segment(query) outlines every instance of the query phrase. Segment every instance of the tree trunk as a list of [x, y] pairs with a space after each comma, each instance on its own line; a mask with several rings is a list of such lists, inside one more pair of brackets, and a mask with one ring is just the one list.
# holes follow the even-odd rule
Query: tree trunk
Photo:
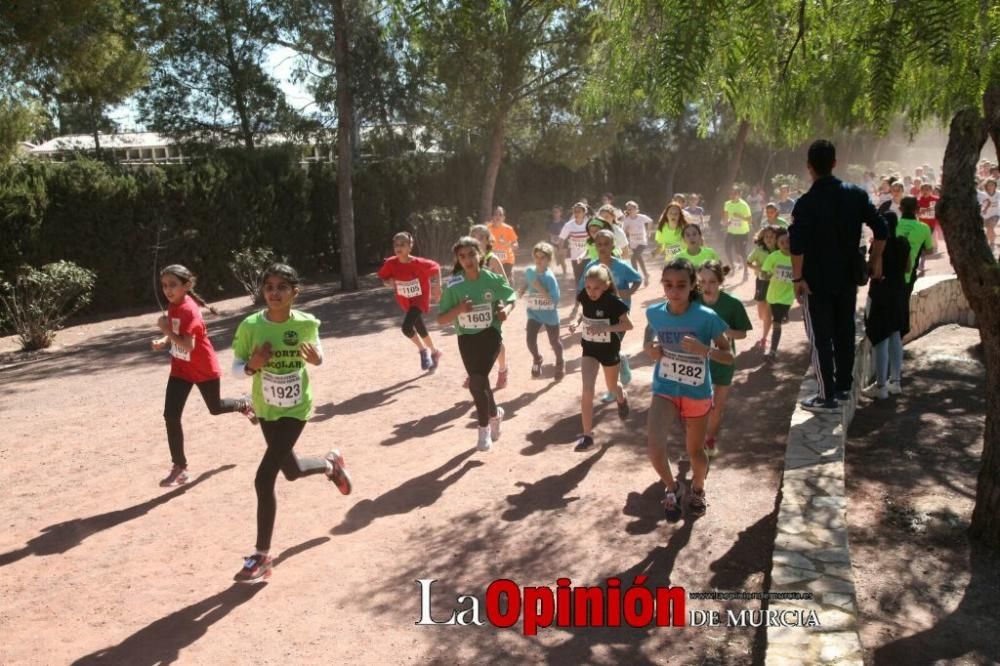
[[739, 124], [737, 134], [732, 149], [732, 153], [727, 163], [723, 178], [715, 192], [715, 198], [711, 205], [712, 216], [715, 226], [720, 225], [724, 215], [724, 205], [739, 172], [743, 152], [751, 125], [747, 119], [742, 119]]
[[252, 151], [255, 147], [254, 136], [250, 119], [246, 91], [243, 78], [243, 69], [235, 54], [233, 24], [234, 20], [225, 0], [220, 0], [217, 6], [224, 28], [226, 44], [227, 69], [231, 78], [233, 97], [240, 126], [240, 136], [246, 149]]
[[332, 0], [334, 19], [334, 35], [337, 90], [336, 100], [338, 120], [337, 145], [338, 157], [337, 174], [341, 285], [343, 290], [356, 290], [358, 286], [358, 272], [356, 258], [352, 182], [352, 140], [354, 118], [353, 95], [351, 88], [349, 48], [346, 13], [343, 0]]
[[666, 191], [662, 201], [669, 203], [675, 191], [674, 187], [675, 177], [682, 159], [682, 155], [686, 152], [682, 149], [679, 148], [667, 172], [667, 176], [665, 186]]
[[1000, 129], [1000, 90], [993, 89], [984, 99], [987, 123], [973, 110], [960, 111], [953, 117], [943, 163], [942, 194], [937, 211], [948, 246], [950, 259], [971, 307], [975, 312], [985, 358], [986, 372], [986, 418], [982, 463], [978, 479], [976, 501], [969, 533], [994, 548], [1000, 548], [1000, 309], [996, 308], [997, 296], [1000, 292], [1000, 271], [987, 243], [977, 202], [975, 187], [976, 164], [987, 136], [987, 124]]
[[498, 109], [498, 113], [491, 132], [489, 149], [481, 192], [479, 211], [481, 223], [485, 223], [492, 217], [494, 196], [496, 183], [503, 156], [507, 114], [507, 109]]

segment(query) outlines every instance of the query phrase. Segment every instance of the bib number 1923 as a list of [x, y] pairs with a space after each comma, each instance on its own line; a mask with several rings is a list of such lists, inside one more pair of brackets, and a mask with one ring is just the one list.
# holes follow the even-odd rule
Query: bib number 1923
[[298, 372], [278, 375], [272, 373], [262, 372], [262, 390], [265, 403], [276, 407], [294, 407], [302, 401], [302, 375]]

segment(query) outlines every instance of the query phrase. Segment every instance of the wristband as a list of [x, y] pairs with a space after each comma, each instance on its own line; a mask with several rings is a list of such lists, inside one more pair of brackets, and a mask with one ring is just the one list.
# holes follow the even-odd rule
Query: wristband
[[254, 370], [249, 367], [249, 365], [245, 365], [244, 368], [244, 374], [251, 377], [255, 375], [258, 371], [259, 370]]
[[804, 278], [800, 277], [798, 278], [794, 278], [790, 281], [793, 283], [795, 283], [802, 282]]

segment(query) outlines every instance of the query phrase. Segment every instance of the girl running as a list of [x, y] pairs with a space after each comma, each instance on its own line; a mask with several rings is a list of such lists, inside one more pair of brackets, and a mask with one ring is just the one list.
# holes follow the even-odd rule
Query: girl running
[[683, 232], [686, 222], [683, 210], [679, 204], [671, 201], [664, 210], [659, 219], [656, 232], [654, 237], [657, 245], [657, 250], [663, 254], [665, 261], [669, 261], [684, 249], [684, 243]]
[[[489, 228], [485, 225], [474, 225], [470, 230], [469, 235], [477, 240], [480, 245], [482, 263], [481, 268], [491, 272], [503, 278], [510, 285], [510, 276], [506, 272], [503, 264], [494, 252], [492, 244], [492, 235]], [[498, 373], [497, 382], [494, 390], [502, 390], [507, 386], [509, 377], [505, 345], [501, 343], [498, 361]], [[462, 388], [469, 388], [469, 379], [467, 376]]]
[[724, 279], [729, 272], [729, 267], [723, 267], [719, 261], [707, 261], [698, 271], [698, 282], [701, 292], [701, 302], [722, 318], [728, 328], [725, 334], [729, 340], [734, 362], [730, 364], [722, 364], [713, 360], [709, 361], [714, 401], [709, 417], [705, 442], [705, 450], [709, 459], [714, 458], [717, 453], [716, 441], [725, 409], [735, 370], [735, 340], [745, 339], [752, 325], [740, 300], [721, 290]]
[[479, 427], [477, 446], [479, 451], [488, 451], [500, 436], [503, 409], [497, 406], [489, 382], [489, 373], [501, 350], [502, 340], [500, 326], [513, 308], [515, 293], [503, 276], [483, 269], [480, 242], [468, 235], [460, 239], [453, 247], [456, 263], [452, 276], [447, 280], [442, 295], [437, 320], [440, 326], [455, 322], [460, 354], [468, 375], [469, 389], [475, 403]]
[[[587, 266], [587, 270], [596, 265], [603, 265], [608, 268], [615, 284], [616, 294], [625, 304], [630, 311], [631, 299], [632, 295], [642, 286], [642, 277], [626, 262], [613, 256], [614, 246], [614, 238], [609, 230], [600, 230], [594, 238], [594, 245], [599, 257]], [[623, 384], [629, 384], [631, 380], [631, 372], [627, 355], [619, 352], [621, 380]], [[580, 292], [586, 288], [582, 277], [577, 287]], [[603, 400], [609, 402], [614, 399], [614, 394], [608, 393]], [[625, 336], [621, 333], [620, 340]]]
[[582, 344], [583, 353], [581, 361], [582, 384], [581, 415], [583, 431], [576, 443], [575, 451], [585, 451], [593, 446], [593, 401], [598, 368], [602, 366], [607, 389], [616, 395], [619, 417], [625, 421], [629, 412], [629, 404], [624, 387], [619, 381], [619, 373], [621, 334], [634, 328], [628, 316], [628, 306], [617, 296], [613, 277], [606, 265], [599, 264], [589, 267], [584, 275], [584, 288], [576, 295], [582, 310], [581, 318], [569, 326], [569, 330], [573, 334], [582, 323]]
[[996, 237], [996, 233], [995, 229], [1000, 218], [1000, 192], [998, 192], [997, 181], [994, 179], [987, 179], [983, 187], [983, 191], [978, 196], [981, 209], [981, 214], [984, 221], [984, 227], [987, 237], [988, 243], [992, 252], [994, 247]]
[[422, 370], [436, 370], [442, 353], [436, 349], [423, 321], [423, 314], [428, 313], [431, 297], [436, 301], [440, 299], [441, 271], [438, 263], [428, 259], [412, 256], [413, 236], [407, 232], [399, 232], [393, 236], [393, 247], [395, 256], [387, 258], [377, 274], [384, 284], [394, 289], [397, 302], [406, 313], [402, 325], [402, 333], [415, 344], [419, 351]]
[[762, 276], [762, 266], [769, 255], [777, 249], [776, 238], [776, 231], [779, 227], [769, 225], [758, 231], [754, 239], [755, 247], [747, 258], [747, 263], [754, 272], [756, 277], [754, 299], [756, 303], [758, 317], [763, 325], [762, 336], [756, 345], [762, 350], [766, 350], [767, 340], [771, 327], [771, 315], [770, 308], [767, 302], [767, 292], [769, 285], [769, 280]]
[[761, 268], [761, 275], [769, 279], [769, 284], [766, 297], [771, 313], [773, 328], [773, 334], [769, 351], [765, 352], [765, 356], [770, 359], [775, 359], [782, 332], [782, 325], [787, 319], [789, 311], [795, 300], [794, 287], [792, 280], [792, 266], [788, 230], [779, 227], [775, 232], [777, 249], [768, 256]]
[[189, 479], [181, 418], [187, 400], [193, 386], [197, 385], [210, 414], [215, 415], [239, 411], [256, 424], [256, 417], [249, 399], [220, 399], [220, 366], [199, 308], [207, 307], [213, 314], [218, 314], [194, 290], [196, 278], [185, 266], [175, 264], [163, 268], [160, 273], [161, 288], [169, 304], [167, 314], [159, 318], [157, 324], [163, 336], [151, 342], [154, 352], [170, 348], [171, 368], [166, 390], [164, 412], [168, 444], [172, 461], [171, 471], [158, 485], [165, 487], [185, 484]]
[[540, 242], [533, 247], [535, 266], [525, 269], [525, 284], [520, 290], [519, 296], [523, 297], [528, 292], [527, 317], [527, 345], [533, 360], [531, 371], [532, 377], [541, 377], [543, 358], [538, 351], [537, 340], [539, 330], [544, 326], [551, 346], [555, 355], [555, 379], [559, 382], [564, 376], [563, 348], [559, 335], [560, 322], [558, 312], [560, 289], [554, 274], [549, 268], [555, 252], [550, 243]]
[[649, 275], [645, 264], [643, 255], [648, 244], [648, 235], [650, 226], [652, 222], [651, 218], [639, 212], [638, 204], [633, 201], [628, 201], [625, 208], [625, 215], [622, 221], [622, 227], [628, 237], [631, 254], [631, 264], [634, 269], [642, 271], [644, 284], [648, 284]]
[[784, 227], [788, 227], [788, 222], [783, 218], [779, 216], [779, 208], [777, 203], [771, 202], [765, 206], [764, 213], [764, 218], [761, 222], [762, 228], [771, 225]]
[[697, 224], [688, 224], [683, 228], [682, 237], [686, 247], [674, 255], [674, 258], [681, 258], [686, 260], [692, 264], [695, 268], [699, 268], [703, 263], [710, 260], [722, 261], [714, 249], [704, 246], [704, 240], [701, 229]]
[[[504, 273], [507, 277], [509, 282], [513, 285], [514, 275], [514, 268], [516, 261], [516, 251], [519, 247], [517, 234], [513, 227], [506, 223], [505, 209], [498, 205], [494, 210], [488, 229], [492, 241], [494, 254], [505, 267]], [[501, 367], [506, 366], [502, 362]]]
[[[574, 285], [578, 282], [589, 260], [586, 255], [588, 235], [587, 220], [588, 206], [583, 202], [577, 202], [572, 209], [573, 218], [566, 223], [560, 233], [560, 240], [566, 244], [573, 269]], [[573, 310], [570, 315], [570, 319], [575, 318], [579, 304], [575, 302]]]
[[666, 300], [647, 309], [647, 325], [644, 337], [646, 352], [656, 361], [647, 429], [647, 445], [650, 461], [665, 486], [664, 509], [668, 521], [675, 523], [682, 515], [683, 484], [672, 475], [667, 454], [667, 435], [670, 425], [678, 419], [682, 420], [686, 429], [686, 450], [692, 466], [692, 482], [689, 511], [692, 516], [701, 516], [706, 512], [705, 485], [708, 461], [704, 446], [709, 414], [712, 407], [712, 381], [710, 360], [725, 364], [732, 364], [733, 358], [726, 333], [729, 327], [715, 312], [695, 301], [698, 292], [694, 267], [686, 259], [674, 259], [664, 266], [661, 279]]
[[251, 315], [237, 327], [233, 345], [233, 373], [253, 377], [253, 401], [267, 446], [254, 480], [257, 499], [257, 533], [255, 553], [245, 558], [243, 566], [233, 578], [239, 582], [253, 582], [270, 576], [272, 563], [269, 553], [277, 509], [275, 486], [279, 470], [290, 482], [305, 476], [325, 474], [344, 496], [352, 491], [351, 479], [344, 466], [344, 457], [334, 448], [323, 458], [297, 458], [293, 449], [312, 413], [312, 396], [306, 364], [317, 366], [324, 362], [319, 336], [319, 320], [311, 315], [291, 308], [299, 292], [300, 279], [296, 271], [286, 264], [275, 263], [265, 271], [262, 291], [267, 308]]

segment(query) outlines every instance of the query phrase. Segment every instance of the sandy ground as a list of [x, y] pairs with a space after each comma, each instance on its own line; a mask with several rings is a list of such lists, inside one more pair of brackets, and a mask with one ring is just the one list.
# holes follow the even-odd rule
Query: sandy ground
[[968, 541], [967, 531], [973, 508], [983, 446], [985, 373], [977, 330], [950, 325], [936, 329], [905, 348], [903, 395], [859, 409], [852, 425], [847, 449], [850, 539], [867, 664], [1000, 664], [1000, 637], [996, 632], [1000, 609], [1000, 555]]
[[[402, 317], [387, 288], [340, 295], [331, 283], [316, 283], [300, 297], [299, 307], [321, 317], [327, 363], [312, 375], [317, 412], [295, 449], [302, 456], [340, 447], [354, 477], [355, 493], [345, 499], [322, 476], [278, 484], [279, 509], [274, 544], [278, 564], [269, 583], [245, 588], [230, 582], [255, 540], [253, 478], [264, 445], [260, 432], [239, 415], [210, 416], [194, 392], [184, 418], [193, 483], [168, 491], [156, 485], [170, 466], [161, 414], [168, 358], [148, 352], [155, 312], [77, 325], [61, 332], [52, 351], [27, 356], [15, 353], [12, 339], [1, 341], [0, 372], [0, 502], [5, 528], [0, 536], [0, 663], [483, 663], [761, 663], [765, 646], [763, 632], [749, 628], [542, 629], [536, 637], [523, 637], [520, 628], [421, 626], [418, 579], [435, 579], [433, 615], [447, 619], [460, 593], [482, 598], [494, 578], [553, 587], [559, 576], [577, 585], [599, 585], [616, 575], [627, 588], [636, 576], [647, 575], [646, 587], [671, 584], [691, 591], [767, 589], [787, 426], [806, 358], [801, 316], [795, 308], [777, 363], [765, 365], [761, 354], [743, 343], [727, 421], [708, 483], [709, 513], [697, 521], [666, 525], [659, 506], [662, 489], [644, 454], [651, 364], [641, 353], [633, 359], [632, 416], [621, 424], [612, 405], [597, 409], [596, 449], [575, 454], [571, 445], [579, 430], [579, 336], [565, 337], [569, 373], [562, 382], [530, 378], [522, 308], [504, 326], [512, 375], [497, 401], [508, 411], [502, 438], [490, 453], [476, 453], [474, 423], [454, 335], [435, 332], [446, 354], [436, 375], [421, 374], [416, 352], [397, 330]], [[225, 312], [207, 322], [224, 368], [231, 362], [231, 335], [249, 309], [246, 297], [215, 303]], [[626, 336], [625, 349], [639, 350], [645, 305], [660, 298], [656, 280], [633, 301], [637, 331]], [[690, 602], [688, 609], [759, 608], [758, 602]], [[222, 394], [239, 395], [249, 384], [226, 376]], [[749, 303], [752, 284], [733, 283], [735, 294]], [[682, 449], [680, 429], [674, 431], [674, 461]]]

